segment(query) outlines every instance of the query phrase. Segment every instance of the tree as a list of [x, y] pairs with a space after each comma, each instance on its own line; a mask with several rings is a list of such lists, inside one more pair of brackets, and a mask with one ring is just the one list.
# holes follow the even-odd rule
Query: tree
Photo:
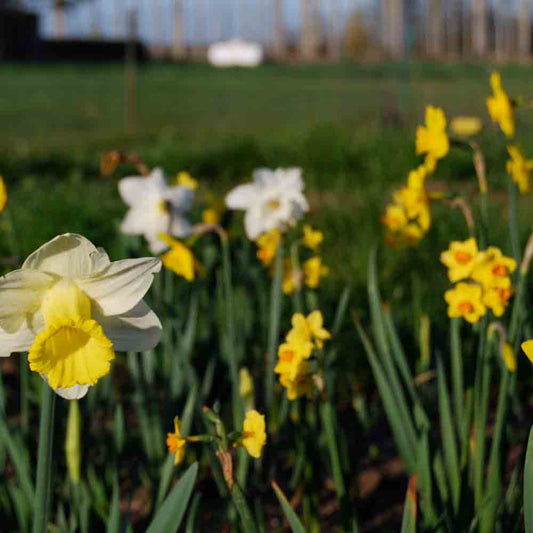
[[472, 29], [472, 50], [475, 55], [480, 58], [485, 56], [487, 51], [487, 0], [472, 0], [472, 9], [471, 13]]
[[522, 61], [529, 61], [531, 54], [531, 25], [532, 21], [531, 16], [531, 0], [520, 0], [520, 10], [518, 31], [519, 39], [519, 54]]

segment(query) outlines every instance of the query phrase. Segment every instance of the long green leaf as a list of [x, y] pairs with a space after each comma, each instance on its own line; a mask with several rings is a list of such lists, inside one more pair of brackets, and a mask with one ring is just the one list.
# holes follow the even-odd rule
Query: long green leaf
[[177, 532], [180, 526], [195, 484], [199, 464], [195, 463], [188, 468], [188, 469], [164, 502], [145, 533], [168, 533]]
[[410, 478], [405, 500], [401, 529], [401, 533], [416, 533], [417, 511], [417, 500], [416, 489], [417, 479], [416, 475]]
[[119, 479], [115, 478], [113, 488], [113, 493], [111, 502], [110, 507], [109, 517], [107, 522], [106, 533], [119, 533], [120, 529], [120, 504], [119, 485], [118, 480]]
[[524, 517], [525, 533], [533, 533], [533, 425], [530, 430], [527, 447], [524, 474]]
[[304, 526], [279, 487], [274, 481], [271, 481], [272, 487], [282, 507], [284, 513], [289, 522], [291, 529], [293, 533], [306, 533]]

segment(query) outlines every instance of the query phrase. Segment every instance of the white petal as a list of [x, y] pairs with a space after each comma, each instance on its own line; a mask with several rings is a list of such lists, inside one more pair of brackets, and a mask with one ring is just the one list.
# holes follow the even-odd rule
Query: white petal
[[277, 176], [279, 176], [281, 182], [285, 188], [289, 188], [298, 191], [302, 191], [304, 186], [302, 176], [302, 172], [301, 168], [297, 167], [292, 167], [285, 169], [277, 169], [276, 172]]
[[[71, 400], [77, 400], [83, 398], [87, 393], [89, 389], [90, 385], [78, 385], [78, 384], [71, 387], [65, 388], [60, 388], [54, 389], [54, 392], [64, 399]], [[41, 374], [41, 376], [45, 382], [47, 387], [48, 385], [49, 387], [47, 377]]]
[[168, 201], [171, 205], [179, 211], [184, 212], [189, 211], [192, 206], [193, 201], [194, 197], [194, 191], [193, 191], [187, 187], [181, 186], [172, 186], [166, 188], [163, 194], [164, 199]]
[[247, 209], [257, 201], [259, 192], [257, 186], [254, 184], [246, 184], [235, 187], [226, 197], [225, 200], [227, 206], [231, 209]]
[[93, 318], [101, 324], [105, 334], [113, 343], [113, 348], [117, 351], [144, 351], [152, 349], [159, 343], [162, 335], [162, 326], [158, 317], [142, 299], [131, 311], [119, 316], [107, 317], [101, 316], [98, 312], [93, 313]]
[[252, 176], [254, 182], [262, 188], [269, 187], [274, 182], [275, 178], [275, 174], [273, 170], [266, 168], [261, 167], [254, 170]]
[[167, 188], [167, 183], [164, 172], [160, 167], [155, 167], [152, 171], [147, 177], [142, 179], [147, 180], [154, 189], [158, 191], [162, 191]]
[[173, 216], [172, 219], [169, 233], [174, 236], [180, 238], [184, 238], [190, 235], [192, 230], [192, 227], [189, 221], [185, 218], [181, 216]]
[[8, 333], [0, 329], [0, 357], [6, 357], [15, 352], [24, 352], [28, 351], [34, 341], [36, 334], [44, 329], [44, 320], [40, 312], [33, 315], [30, 326], [27, 321], [24, 321], [20, 328], [14, 333]]
[[148, 178], [140, 177], [127, 177], [120, 180], [118, 186], [119, 193], [123, 201], [131, 207], [143, 202], [148, 189], [151, 188], [151, 184], [148, 180]]
[[146, 237], [147, 242], [150, 253], [156, 255], [160, 255], [168, 249], [168, 245], [162, 241], [158, 237], [156, 233], [152, 235]]
[[139, 235], [144, 233], [147, 223], [146, 209], [142, 207], [136, 207], [129, 209], [120, 225], [120, 231], [127, 235]]
[[258, 205], [251, 208], [246, 211], [244, 223], [245, 223], [245, 230], [247, 235], [250, 240], [256, 240], [260, 234], [267, 230], [264, 225], [264, 218], [262, 214], [261, 206]]
[[143, 297], [149, 288], [153, 280], [153, 274], [161, 270], [161, 262], [158, 258], [148, 257], [150, 258], [128, 259], [113, 262], [103, 271], [93, 276], [76, 280], [77, 286], [85, 292], [98, 307], [105, 316], [122, 314], [132, 309]]
[[109, 266], [111, 262], [108, 255], [103, 248], [99, 247], [96, 253], [91, 255], [91, 259], [93, 263], [93, 271], [98, 272], [104, 269]]
[[22, 269], [29, 269], [45, 271], [64, 277], [73, 278], [92, 274], [94, 266], [91, 257], [97, 250], [95, 246], [87, 239], [80, 235], [67, 233], [56, 237], [42, 246], [28, 257], [22, 266]]
[[21, 326], [28, 314], [34, 313], [40, 306], [44, 294], [57, 280], [56, 276], [43, 272], [32, 270], [17, 270], [8, 274], [4, 277], [0, 279], [0, 327], [8, 333], [15, 333]]

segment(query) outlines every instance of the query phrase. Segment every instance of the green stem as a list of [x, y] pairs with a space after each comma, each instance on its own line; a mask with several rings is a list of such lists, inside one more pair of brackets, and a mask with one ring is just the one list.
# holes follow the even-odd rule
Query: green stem
[[271, 409], [274, 399], [274, 370], [276, 359], [276, 351], [279, 339], [280, 320], [282, 299], [282, 268], [283, 244], [281, 239], [276, 252], [274, 268], [274, 272], [271, 289], [269, 329], [267, 353], [266, 386], [265, 392], [266, 400], [266, 411], [272, 413]]
[[519, 265], [521, 262], [521, 254], [519, 233], [517, 211], [517, 203], [518, 187], [511, 178], [509, 181], [509, 212], [508, 216], [510, 236], [512, 251], [514, 257]]
[[452, 370], [452, 380], [455, 414], [457, 418], [457, 427], [460, 434], [461, 431], [464, 413], [463, 402], [463, 391], [464, 387], [463, 382], [463, 365], [461, 351], [461, 340], [460, 335], [461, 319], [451, 319], [451, 338], [452, 358], [451, 362]]
[[235, 483], [232, 488], [231, 493], [232, 499], [236, 508], [242, 523], [243, 531], [246, 531], [248, 533], [259, 533], [256, 525], [254, 519], [245, 497], [241, 489], [237, 483]]
[[24, 434], [27, 434], [29, 425], [29, 372], [27, 354], [20, 354], [20, 391], [21, 413], [21, 426]]
[[52, 460], [54, 418], [55, 402], [56, 394], [48, 384], [43, 383], [42, 390], [42, 397], [39, 432], [36, 489], [36, 493], [34, 511], [33, 533], [45, 533], [47, 528], [47, 521]]

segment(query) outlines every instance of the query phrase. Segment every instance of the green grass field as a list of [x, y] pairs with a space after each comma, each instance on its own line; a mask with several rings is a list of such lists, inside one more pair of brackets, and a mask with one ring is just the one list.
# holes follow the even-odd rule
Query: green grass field
[[[422, 121], [426, 104], [442, 105], [449, 118], [459, 114], [475, 114], [484, 119], [487, 128], [481, 138], [487, 155], [489, 179], [494, 188], [501, 189], [507, 181], [502, 163], [505, 157], [505, 144], [488, 120], [484, 100], [490, 91], [488, 80], [491, 67], [479, 65], [340, 65], [312, 66], [265, 66], [255, 70], [219, 70], [204, 66], [149, 65], [138, 68], [137, 134], [125, 134], [124, 71], [120, 65], [1, 66], [2, 88], [0, 111], [5, 123], [0, 136], [0, 168], [10, 186], [11, 212], [20, 241], [21, 256], [60, 231], [79, 231], [113, 250], [114, 227], [125, 209], [120, 203], [114, 182], [97, 180], [100, 150], [116, 148], [135, 150], [151, 165], [160, 165], [170, 174], [186, 168], [211, 189], [222, 194], [234, 183], [246, 180], [255, 166], [303, 166], [312, 204], [311, 221], [326, 232], [325, 255], [333, 270], [332, 282], [360, 285], [364, 280], [369, 245], [382, 239], [379, 218], [393, 188], [398, 186], [418, 161], [414, 151], [414, 128]], [[436, 220], [429, 239], [431, 246], [407, 256], [418, 262], [437, 263], [434, 250], [445, 247], [450, 237], [462, 237], [464, 232], [459, 214], [437, 207], [434, 211]], [[456, 183], [461, 190], [474, 192], [473, 171], [468, 152], [454, 151], [439, 167], [435, 180]], [[511, 94], [528, 94], [531, 67], [511, 66], [502, 69], [503, 82]], [[530, 121], [527, 113], [519, 115], [519, 136], [527, 152], [533, 152], [533, 135], [526, 130]], [[390, 277], [406, 269], [406, 254], [391, 253]]]

